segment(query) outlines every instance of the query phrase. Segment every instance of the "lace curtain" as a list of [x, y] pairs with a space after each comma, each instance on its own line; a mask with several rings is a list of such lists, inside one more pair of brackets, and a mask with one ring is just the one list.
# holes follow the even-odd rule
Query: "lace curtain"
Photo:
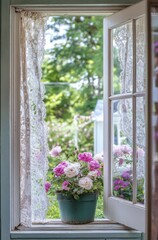
[[[145, 19], [142, 17], [136, 21], [136, 36], [134, 40], [136, 44], [136, 56], [133, 56], [133, 31], [132, 22], [130, 22], [114, 29], [113, 32], [114, 43], [118, 50], [118, 58], [120, 66], [120, 94], [128, 93], [132, 93], [133, 85], [133, 58], [136, 58], [136, 91], [138, 92], [145, 91]], [[121, 129], [126, 137], [127, 135], [132, 144], [133, 138], [133, 122], [132, 124], [133, 119], [132, 114], [133, 116], [133, 108], [131, 98], [125, 99], [119, 101], [118, 106], [118, 110], [121, 116]], [[142, 148], [145, 148], [145, 100], [143, 97], [136, 100], [136, 128], [137, 126], [136, 133], [136, 137], [137, 145]]]
[[20, 32], [20, 55], [21, 61], [20, 93], [21, 97], [20, 112], [20, 198], [21, 220], [21, 224], [27, 226], [31, 226], [32, 222], [44, 222], [47, 206], [47, 200], [44, 185], [46, 179], [46, 175], [48, 167], [47, 154], [48, 156], [47, 135], [47, 130], [45, 120], [45, 108], [43, 100], [44, 94], [44, 88], [41, 82], [41, 66], [43, 58], [45, 38], [46, 17], [40, 13], [25, 11], [21, 11]]

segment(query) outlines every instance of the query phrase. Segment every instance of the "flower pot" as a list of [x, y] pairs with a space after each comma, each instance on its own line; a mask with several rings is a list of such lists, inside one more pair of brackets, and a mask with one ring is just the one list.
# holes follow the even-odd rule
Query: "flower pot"
[[89, 223], [94, 221], [96, 206], [98, 195], [97, 193], [89, 193], [81, 195], [78, 200], [74, 199], [73, 196], [65, 196], [61, 193], [57, 193], [57, 197], [59, 205], [61, 220], [63, 222], [69, 224], [82, 224]]

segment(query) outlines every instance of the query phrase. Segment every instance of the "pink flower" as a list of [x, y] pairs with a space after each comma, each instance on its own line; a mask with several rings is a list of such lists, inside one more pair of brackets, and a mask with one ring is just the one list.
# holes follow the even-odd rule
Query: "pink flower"
[[119, 166], [121, 166], [123, 164], [124, 160], [125, 159], [121, 158], [119, 160]]
[[63, 173], [64, 175], [64, 170], [66, 166], [67, 168], [68, 164], [66, 162], [62, 162], [58, 164], [53, 170], [53, 171], [57, 177], [62, 175]]
[[143, 158], [145, 155], [145, 153], [143, 149], [139, 148], [138, 147], [136, 154], [138, 159], [139, 158]]
[[121, 146], [117, 145], [114, 145], [113, 148], [113, 154], [117, 157], [121, 156], [122, 154], [122, 150]]
[[57, 147], [52, 148], [51, 152], [50, 150], [50, 155], [53, 157], [59, 156], [62, 150], [60, 146], [55, 146]]
[[68, 186], [69, 184], [69, 182], [68, 181], [64, 181], [62, 184], [62, 189], [65, 190], [69, 190]]
[[124, 171], [121, 176], [122, 178], [127, 179], [125, 180], [131, 179], [131, 172], [129, 171]]
[[90, 171], [93, 171], [100, 168], [102, 166], [97, 162], [99, 161], [93, 160], [89, 162], [89, 167]]
[[51, 187], [51, 186], [50, 182], [46, 182], [45, 185], [45, 191], [48, 192]]
[[131, 147], [126, 145], [122, 145], [121, 148], [122, 152], [125, 154], [132, 154], [132, 148]]
[[118, 185], [114, 187], [114, 190], [117, 191], [120, 189], [120, 186]]
[[81, 153], [78, 155], [78, 159], [85, 162], [89, 162], [93, 160], [92, 155], [92, 153], [88, 152], [83, 152], [85, 153]]
[[98, 177], [101, 176], [102, 172], [99, 170], [95, 170], [97, 171], [97, 175]]

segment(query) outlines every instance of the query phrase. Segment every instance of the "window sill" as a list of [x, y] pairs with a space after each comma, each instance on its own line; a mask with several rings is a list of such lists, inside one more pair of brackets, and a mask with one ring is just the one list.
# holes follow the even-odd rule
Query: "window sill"
[[135, 239], [141, 239], [142, 233], [138, 231], [134, 230], [131, 229], [125, 226], [112, 222], [108, 220], [96, 220], [95, 222], [87, 224], [79, 225], [73, 225], [63, 224], [63, 223], [59, 221], [48, 223], [43, 225], [43, 224], [34, 225], [30, 228], [22, 227], [22, 226], [18, 228], [18, 230], [11, 231], [11, 239], [63, 239], [84, 239], [82, 240], [89, 239], [100, 239], [100, 240], [111, 237], [115, 239], [116, 238], [124, 239], [128, 238]]

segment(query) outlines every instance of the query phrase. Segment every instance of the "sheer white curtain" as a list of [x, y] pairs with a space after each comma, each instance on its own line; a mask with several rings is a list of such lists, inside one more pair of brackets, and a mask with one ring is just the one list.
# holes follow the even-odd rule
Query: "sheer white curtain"
[[[128, 93], [132, 93], [133, 85], [133, 81], [137, 80], [136, 81], [136, 91], [139, 92], [145, 91], [145, 32], [145, 19], [142, 17], [136, 21], [136, 36], [133, 40], [133, 27], [132, 22], [128, 23], [116, 28], [113, 35], [114, 39], [118, 52], [118, 58], [120, 65], [120, 93], [123, 94]], [[133, 125], [132, 123], [133, 119], [132, 115], [133, 110], [132, 101], [131, 99], [124, 99], [119, 101], [118, 108], [119, 112], [121, 116], [121, 129], [131, 142], [133, 141]], [[142, 148], [145, 148], [145, 102], [144, 104], [145, 99], [139, 98], [136, 105], [137, 109], [136, 117], [137, 125], [137, 131], [136, 135], [137, 145]], [[136, 56], [133, 56], [133, 42], [136, 41]], [[136, 68], [136, 79], [133, 79], [133, 68]], [[136, 66], [133, 66], [133, 61], [134, 57], [136, 61]]]
[[44, 186], [48, 165], [47, 157], [48, 153], [47, 138], [47, 129], [45, 121], [45, 108], [43, 100], [44, 92], [44, 88], [41, 82], [41, 66], [44, 52], [45, 36], [45, 32], [47, 17], [40, 13], [27, 11], [21, 11], [20, 26], [20, 61], [21, 65], [20, 90], [21, 99], [20, 110], [20, 198], [21, 220], [21, 225], [30, 226], [32, 222], [39, 222], [44, 221], [47, 207], [47, 200]]

